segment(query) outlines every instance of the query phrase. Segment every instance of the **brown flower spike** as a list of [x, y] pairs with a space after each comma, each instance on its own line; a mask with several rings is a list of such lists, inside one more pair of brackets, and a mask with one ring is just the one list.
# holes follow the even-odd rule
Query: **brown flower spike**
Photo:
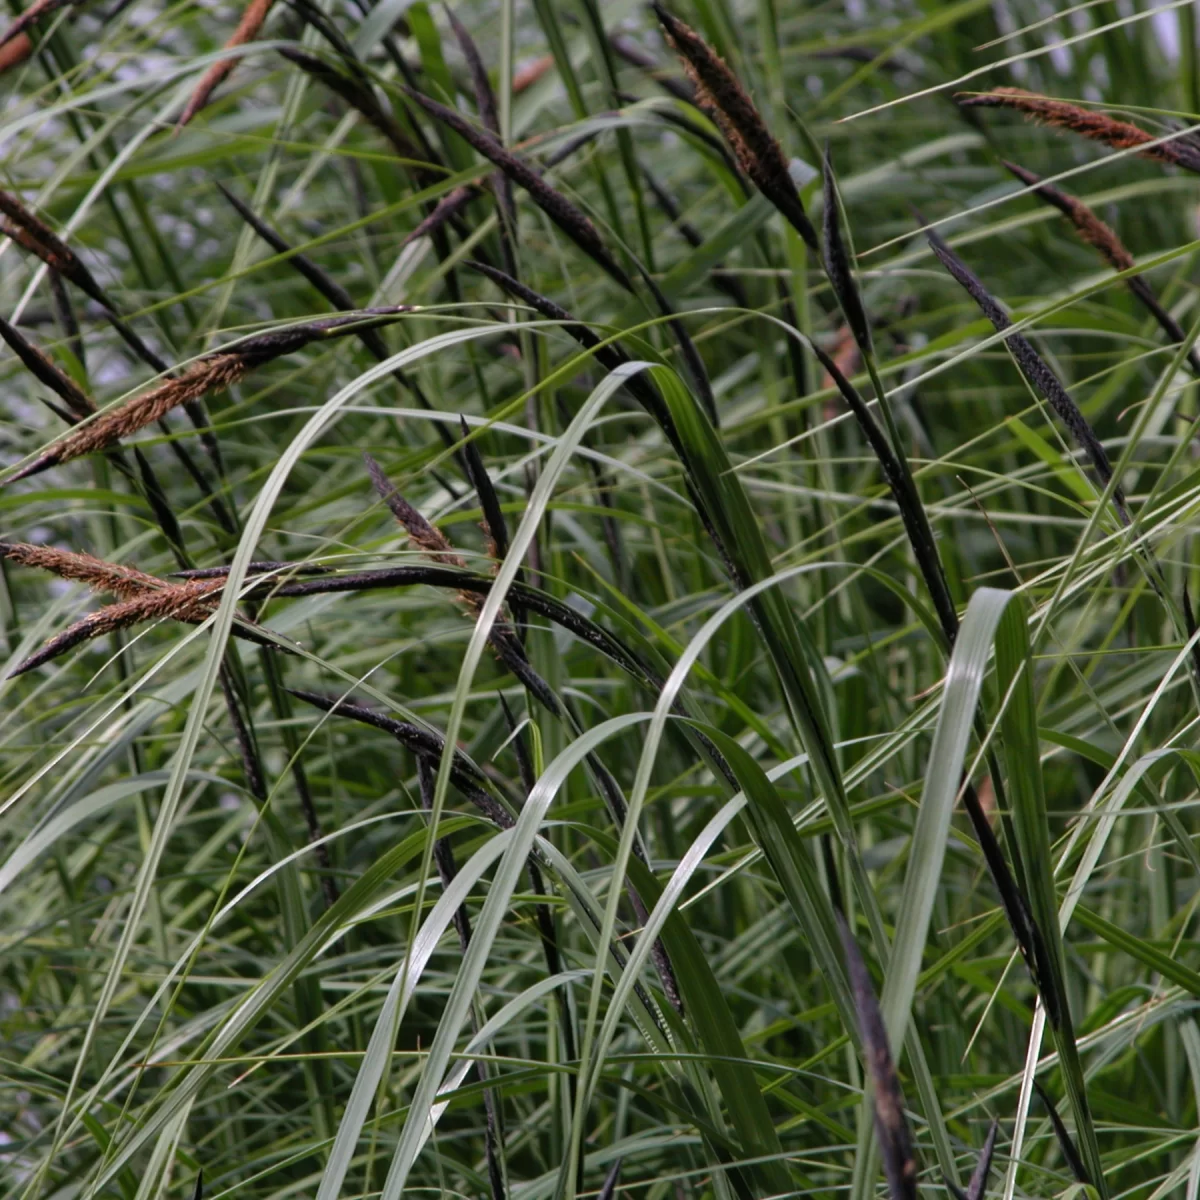
[[780, 144], [770, 131], [737, 77], [715, 50], [694, 30], [656, 3], [654, 9], [670, 44], [680, 57], [696, 88], [696, 103], [711, 109], [742, 170], [792, 225], [811, 249], [818, 251], [817, 233], [805, 213]]
[[224, 390], [259, 366], [317, 340], [337, 336], [379, 323], [395, 314], [410, 311], [409, 305], [370, 309], [266, 333], [245, 340], [234, 347], [205, 356], [174, 377], [162, 381], [123, 404], [70, 431], [33, 462], [11, 477], [9, 481], [25, 478], [67, 461], [107, 448], [165, 416], [176, 407], [214, 391]]
[[[198, 625], [212, 614], [225, 584], [225, 578], [190, 580], [176, 584], [124, 565], [111, 563], [86, 553], [24, 543], [0, 543], [0, 556], [25, 566], [46, 570], [64, 579], [81, 582], [94, 590], [119, 597], [118, 603], [110, 604], [82, 618], [50, 640], [36, 653], [23, 661], [9, 675], [21, 675], [49, 661], [82, 642], [152, 620], [173, 619]], [[253, 623], [241, 618], [234, 634], [254, 641], [271, 644], [263, 635], [254, 632]]]
[[1013, 87], [1002, 87], [980, 95], [960, 94], [954, 98], [961, 106], [973, 108], [990, 107], [1005, 108], [1020, 112], [1038, 123], [1068, 130], [1088, 139], [1101, 142], [1115, 149], [1137, 149], [1142, 156], [1200, 174], [1200, 151], [1181, 141], [1166, 141], [1153, 144], [1158, 140], [1138, 126], [1080, 106]]
[[[240, 60], [232, 57], [213, 63], [205, 73], [194, 91], [177, 123], [176, 130], [182, 129], [208, 102], [216, 88], [233, 71]], [[234, 32], [225, 44], [224, 49], [232, 49], [256, 40], [273, 4], [273, 0], [251, 0]]]
[[[1117, 271], [1127, 271], [1135, 265], [1134, 258], [1115, 233], [1089, 206], [1076, 197], [1042, 181], [1035, 173], [1008, 161], [1002, 161], [1005, 168], [1043, 200], [1063, 213], [1072, 224], [1081, 240], [1097, 249], [1105, 260]], [[1140, 275], [1132, 275], [1125, 279], [1126, 286], [1152, 315], [1171, 341], [1178, 344], [1186, 339], [1185, 331], [1158, 300], [1148, 282]], [[1200, 354], [1193, 348], [1187, 356], [1193, 370], [1200, 375]]]

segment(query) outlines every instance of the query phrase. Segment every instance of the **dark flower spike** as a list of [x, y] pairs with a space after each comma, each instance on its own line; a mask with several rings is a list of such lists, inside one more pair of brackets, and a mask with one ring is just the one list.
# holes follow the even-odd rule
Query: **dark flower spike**
[[449, 566], [465, 568], [464, 560], [455, 553], [450, 543], [443, 533], [430, 524], [423, 515], [403, 498], [376, 461], [369, 453], [364, 452], [362, 458], [373, 485], [396, 519], [407, 531], [413, 542], [432, 557], [434, 561]]
[[93, 414], [96, 410], [90, 398], [62, 371], [44, 354], [34, 346], [8, 321], [0, 317], [0, 335], [30, 372], [43, 384], [56, 394], [67, 406], [74, 420], [81, 420]]
[[964, 108], [1006, 108], [1020, 112], [1041, 124], [1068, 130], [1088, 139], [1101, 142], [1115, 149], [1134, 149], [1144, 157], [1200, 174], [1200, 149], [1181, 139], [1166, 141], [1153, 145], [1157, 139], [1138, 126], [1080, 106], [1013, 87], [1001, 87], [980, 95], [960, 94], [954, 98]]
[[966, 1200], [984, 1200], [999, 1127], [998, 1122], [993, 1119], [978, 1160], [967, 1189]]
[[958, 632], [959, 622], [934, 537], [923, 505], [914, 491], [910, 476], [903, 468], [892, 446], [874, 418], [864, 398], [845, 377], [831, 357], [815, 343], [808, 342], [809, 346], [853, 413], [872, 450], [879, 461], [885, 478], [896, 502], [919, 568], [924, 579], [948, 645], [953, 645]]
[[653, 7], [671, 46], [679, 55], [696, 86], [697, 104], [710, 107], [742, 170], [779, 211], [814, 252], [820, 253], [816, 231], [805, 212], [781, 146], [771, 133], [735, 74], [706, 41], [690, 27], [656, 3]]
[[397, 314], [411, 310], [407, 305], [378, 309], [366, 309], [344, 317], [329, 318], [258, 335], [198, 359], [181, 373], [162, 381], [123, 404], [70, 431], [33, 462], [9, 478], [8, 482], [31, 476], [62, 463], [109, 447], [165, 416], [175, 408], [211, 392], [227, 389], [255, 368], [316, 341], [354, 332], [356, 326], [384, 323]]
[[824, 202], [823, 225], [825, 266], [831, 286], [848, 323], [852, 335], [863, 353], [870, 353], [871, 331], [853, 273], [849, 255], [841, 232], [839, 200], [835, 184], [830, 148], [827, 142], [824, 151], [823, 192]]
[[[450, 4], [444, 4], [444, 9], [454, 34], [468, 66], [480, 119], [485, 127], [498, 140], [502, 138], [496, 98], [478, 48], [473, 38], [454, 13]], [[515, 208], [511, 181], [502, 171], [493, 176], [493, 187], [502, 211], [501, 215], [509, 231], [515, 230]]]
[[[302, 253], [295, 252], [292, 246], [273, 227], [269, 225], [238, 197], [218, 181], [216, 186], [226, 201], [231, 205], [246, 224], [278, 254], [288, 254], [288, 263], [337, 309], [344, 311], [354, 309], [355, 305], [350, 293], [310, 258]], [[364, 342], [367, 336], [376, 336], [373, 331], [365, 331]]]
[[619, 1182], [623, 1159], [617, 1158], [611, 1167], [597, 1196], [597, 1200], [611, 1200], [615, 1193]]
[[452, 109], [408, 87], [402, 90], [417, 105], [458, 134], [481, 155], [496, 166], [515, 184], [525, 190], [553, 223], [622, 287], [633, 292], [632, 282], [621, 266], [611, 257], [591, 220], [575, 205], [549, 184], [527, 163]]
[[[289, 47], [279, 48], [280, 54], [338, 96], [354, 109], [388, 141], [399, 156], [415, 164], [425, 163], [427, 157], [405, 133], [393, 116], [384, 109], [368, 84], [360, 80], [351, 78], [322, 59]], [[422, 181], [431, 179], [429, 172], [418, 169], [414, 172]]]
[[[1103, 487], [1107, 487], [1114, 476], [1105, 450], [1084, 415], [1044, 361], [1025, 337], [1013, 332], [1004, 339], [1025, 378], [1050, 405], [1088, 457]], [[926, 228], [924, 232], [934, 253], [954, 278], [968, 293], [998, 332], [1002, 333], [1012, 327], [1011, 319], [980, 281], [934, 230]], [[1119, 486], [1113, 489], [1112, 502], [1123, 524], [1130, 524], [1130, 518], [1123, 493]]]
[[203, 1170], [201, 1167], [197, 1172], [196, 1180], [191, 1200], [202, 1200], [203, 1194]]
[[507, 554], [509, 545], [507, 525], [495, 490], [483, 462], [475, 440], [471, 438], [471, 429], [460, 415], [460, 428], [463, 440], [462, 447], [468, 480], [479, 499], [483, 516], [483, 527], [490, 544], [491, 556], [502, 562]]
[[[1037, 196], [1062, 212], [1073, 225], [1081, 240], [1095, 248], [1116, 271], [1122, 272], [1134, 268], [1135, 260], [1113, 230], [1087, 205], [1076, 197], [1042, 181], [1035, 173], [1008, 161], [1001, 160], [1006, 169], [1028, 187], [1034, 190]], [[1180, 325], [1160, 303], [1146, 279], [1140, 275], [1130, 275], [1123, 282], [1150, 313], [1172, 342], [1179, 344], [1185, 341], [1187, 335]], [[1200, 354], [1194, 346], [1188, 353], [1188, 362], [1194, 372], [1200, 375]]]
[[[616, 345], [601, 346], [601, 340], [591, 329], [553, 301], [495, 267], [480, 262], [468, 260], [464, 265], [483, 274], [512, 297], [528, 305], [545, 318], [562, 323], [564, 330], [584, 348], [595, 351], [596, 362], [610, 372], [630, 360]], [[663, 400], [653, 385], [640, 373], [625, 381], [625, 387], [660, 426], [673, 445], [677, 442], [673, 421]]]
[[648, 74], [656, 84], [670, 95], [690, 105], [697, 105], [695, 86], [664, 73], [661, 65], [651, 53], [626, 34], [615, 34], [610, 37], [610, 45], [623, 60]]
[[[438, 733], [408, 722], [399, 721], [364, 705], [341, 698], [303, 690], [287, 689], [291, 695], [325, 712], [350, 718], [387, 732], [418, 757], [440, 760], [446, 740]], [[460, 791], [489, 820], [501, 828], [509, 828], [515, 823], [514, 818], [484, 787], [486, 776], [461, 752], [455, 751], [451, 770], [451, 780]]]
[[[703, 235], [683, 217], [682, 212], [675, 198], [644, 164], [639, 164], [643, 176], [659, 207], [690, 246], [695, 249], [703, 245]], [[749, 300], [743, 287], [736, 274], [723, 270], [719, 266], [710, 272], [710, 277], [714, 285], [730, 297], [734, 304], [743, 308], [749, 307]]]
[[1071, 1136], [1063, 1123], [1051, 1098], [1035, 1077], [1032, 1082], [1033, 1086], [1046, 1109], [1062, 1154], [1077, 1182], [1091, 1186], [1093, 1182], [1088, 1173]]
[[857, 1013], [866, 1064], [872, 1081], [876, 1131], [892, 1200], [917, 1200], [917, 1172], [913, 1145], [903, 1103], [903, 1098], [888, 1043], [888, 1038], [868, 970], [844, 916], [838, 910], [835, 914], [841, 937]]
[[[248, 563], [246, 574], [250, 576], [268, 573], [277, 573], [285, 577], [329, 574], [332, 569], [323, 565], [272, 560], [261, 560]], [[229, 574], [229, 566], [216, 566], [212, 567], [187, 569], [169, 573], [172, 578], [197, 579], [224, 578]]]

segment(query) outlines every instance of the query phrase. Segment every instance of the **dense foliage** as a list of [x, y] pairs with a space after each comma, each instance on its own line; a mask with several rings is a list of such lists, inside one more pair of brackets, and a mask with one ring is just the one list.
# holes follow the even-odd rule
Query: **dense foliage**
[[35, 0], [0, 43], [2, 425], [0, 429], [0, 1191], [15, 1197], [399, 1197], [404, 1190], [524, 1200], [618, 1191], [660, 1198], [998, 1193], [1196, 1198], [1200, 1177], [1198, 637], [1192, 527], [1200, 507], [1196, 261], [1200, 75], [1192, 4], [1010, 2], [682, 0], [670, 11], [589, 0], [432, 4], [390, 0], [254, 0], [241, 5]]

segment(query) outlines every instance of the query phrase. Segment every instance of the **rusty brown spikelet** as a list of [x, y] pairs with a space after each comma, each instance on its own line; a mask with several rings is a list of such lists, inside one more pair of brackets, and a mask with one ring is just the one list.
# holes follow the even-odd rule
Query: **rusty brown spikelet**
[[[86, 553], [16, 542], [0, 542], [0, 556], [25, 566], [45, 570], [61, 578], [84, 583], [93, 590], [118, 597], [118, 602], [96, 610], [55, 636], [13, 670], [9, 677], [19, 675], [55, 658], [84, 641], [152, 620], [172, 619], [197, 625], [211, 616], [225, 587], [226, 577], [191, 579], [181, 582], [168, 581], [124, 565], [108, 562]], [[233, 630], [235, 636], [269, 646], [275, 644], [248, 618], [240, 614]]]
[[711, 109], [742, 170], [783, 215], [813, 250], [818, 250], [817, 235], [805, 212], [799, 195], [789, 173], [787, 159], [778, 141], [770, 131], [736, 75], [719, 55], [698, 33], [658, 4], [654, 4], [654, 10], [664, 30], [668, 42], [679, 56], [696, 89], [696, 103]]
[[[1081, 240], [1097, 249], [1107, 262], [1117, 271], [1127, 271], [1135, 265], [1134, 258], [1115, 233], [1091, 208], [1078, 198], [1042, 181], [1035, 173], [1008, 161], [1002, 161], [1006, 169], [1035, 192], [1037, 196], [1059, 210], [1069, 219]], [[1142, 275], [1131, 275], [1124, 280], [1126, 286], [1150, 313], [1172, 342], [1179, 344], [1186, 340], [1186, 331], [1161, 304], [1150, 285]], [[1200, 353], [1194, 347], [1188, 354], [1188, 361], [1194, 372], [1200, 375]]]
[[9, 478], [9, 482], [34, 475], [49, 468], [111, 446], [155, 422], [175, 408], [209, 393], [227, 389], [255, 368], [317, 340], [371, 327], [398, 313], [410, 311], [410, 306], [396, 306], [370, 309], [264, 333], [241, 341], [234, 347], [205, 356], [175, 376], [158, 383], [123, 404], [70, 431], [24, 469]]
[[33, 4], [16, 18], [0, 36], [0, 47], [5, 46], [24, 35], [24, 31], [43, 17], [73, 2], [73, 0], [36, 0]]
[[148, 591], [93, 612], [51, 639], [36, 653], [23, 661], [10, 673], [10, 677], [20, 675], [57, 657], [82, 642], [153, 620], [172, 619], [194, 624], [201, 623], [210, 616], [216, 604], [223, 581], [205, 580], [169, 585], [154, 591]]
[[9, 192], [0, 190], [0, 213], [8, 219], [0, 223], [0, 231], [73, 283], [108, 310], [113, 311], [112, 302], [75, 253], [43, 222], [32, 214], [18, 198]]
[[0, 74], [19, 65], [29, 58], [33, 50], [33, 43], [28, 34], [22, 32], [15, 35], [11, 40], [7, 40], [0, 44]]
[[374, 458], [364, 451], [363, 460], [374, 487], [398, 521], [408, 532], [413, 542], [438, 562], [451, 566], [465, 568], [465, 561], [454, 552], [452, 545], [442, 532], [431, 525], [421, 513], [403, 498]]
[[[240, 59], [230, 57], [213, 63], [204, 74], [189, 100], [177, 123], [176, 130], [182, 129], [202, 109], [206, 106], [212, 94], [219, 85], [234, 69]], [[273, 5], [273, 0], [250, 0], [236, 28], [224, 46], [227, 50], [255, 41]]]
[[24, 566], [48, 571], [61, 578], [85, 583], [95, 591], [108, 593], [126, 599], [131, 599], [151, 591], [169, 589], [174, 585], [131, 567], [108, 562], [83, 552], [63, 550], [55, 547], [17, 542], [0, 542], [0, 556]]
[[512, 94], [520, 94], [538, 82], [554, 65], [553, 55], [545, 54], [527, 63], [518, 69], [512, 79]]
[[1113, 230], [1087, 205], [1076, 197], [1042, 181], [1037, 174], [1011, 162], [1002, 160], [1002, 165], [1019, 180], [1034, 190], [1038, 197], [1055, 207], [1068, 218], [1083, 241], [1097, 249], [1106, 260], [1118, 271], [1129, 270], [1134, 264], [1134, 259]]
[[961, 94], [954, 98], [963, 107], [975, 108], [986, 107], [1005, 108], [1020, 112], [1038, 123], [1071, 131], [1087, 139], [1101, 142], [1115, 149], [1135, 149], [1144, 157], [1200, 173], [1200, 152], [1187, 144], [1174, 140], [1153, 144], [1157, 139], [1136, 125], [1074, 104], [1013, 87], [1000, 87], [981, 95]]

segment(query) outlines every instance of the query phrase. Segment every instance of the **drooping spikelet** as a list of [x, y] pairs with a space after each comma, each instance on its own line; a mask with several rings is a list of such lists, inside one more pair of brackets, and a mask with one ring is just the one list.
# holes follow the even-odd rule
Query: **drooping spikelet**
[[31, 343], [9, 322], [0, 317], [0, 336], [18, 356], [29, 371], [42, 383], [56, 394], [66, 404], [71, 416], [76, 420], [84, 419], [95, 412], [95, 406], [88, 396], [40, 350]]
[[[1134, 258], [1113, 230], [1082, 200], [1042, 180], [1035, 173], [1005, 160], [1002, 164], [1017, 178], [1033, 190], [1037, 196], [1063, 213], [1072, 224], [1081, 240], [1097, 249], [1104, 259], [1117, 271], [1127, 271], [1135, 265]], [[1125, 280], [1126, 286], [1152, 315], [1171, 341], [1177, 344], [1184, 342], [1187, 335], [1182, 327], [1161, 304], [1147, 280], [1142, 275], [1130, 275]], [[1194, 347], [1187, 356], [1193, 371], [1200, 375], [1200, 355]]]
[[[212, 94], [222, 81], [233, 71], [239, 60], [231, 57], [213, 63], [204, 74], [189, 100], [177, 123], [177, 129], [182, 129], [208, 102]], [[225, 45], [224, 49], [232, 49], [256, 40], [275, 0], [250, 0], [237, 26]]]
[[670, 44], [680, 57], [696, 88], [696, 102], [712, 111], [742, 170], [776, 207], [814, 251], [819, 250], [816, 232], [809, 220], [788, 169], [787, 159], [778, 141], [770, 131], [736, 75], [716, 52], [696, 31], [656, 3], [654, 9]]
[[[171, 582], [124, 565], [108, 562], [86, 553], [17, 542], [0, 542], [0, 556], [25, 566], [45, 570], [63, 579], [84, 583], [93, 590], [118, 597], [118, 601], [89, 614], [54, 637], [12, 671], [11, 676], [20, 675], [55, 658], [84, 641], [150, 621], [172, 619], [197, 625], [213, 614], [226, 582], [225, 576]], [[275, 644], [242, 615], [234, 627], [234, 635], [263, 644]]]
[[[1012, 326], [1012, 320], [979, 279], [933, 229], [926, 228], [924, 232], [931, 248], [946, 269], [967, 292], [999, 333], [1005, 334], [1004, 339], [1022, 373], [1039, 394], [1047, 401], [1085, 453], [1102, 485], [1107, 487], [1114, 475], [1106, 451], [1079, 407], [1029, 341], [1020, 333], [1006, 333]], [[1112, 501], [1123, 523], [1129, 524], [1130, 520], [1123, 492], [1119, 486], [1113, 488]]]
[[367, 310], [265, 333], [245, 340], [231, 348], [205, 356], [175, 376], [162, 381], [123, 404], [70, 431], [34, 461], [9, 479], [23, 479], [67, 461], [107, 448], [160, 419], [175, 408], [209, 393], [226, 389], [259, 366], [317, 340], [341, 335], [409, 310], [408, 305]]
[[1160, 141], [1136, 125], [1074, 104], [1013, 87], [1001, 87], [980, 95], [960, 94], [955, 99], [963, 108], [998, 107], [1017, 111], [1042, 124], [1070, 131], [1088, 139], [1101, 142], [1115, 149], [1136, 149], [1141, 156], [1200, 173], [1200, 151], [1179, 140]]
[[626, 290], [632, 290], [632, 284], [623, 268], [613, 259], [591, 220], [573, 203], [543, 179], [530, 165], [491, 136], [463, 118], [458, 112], [406, 86], [404, 93], [431, 116], [458, 134], [479, 153], [495, 165], [513, 183], [525, 191], [559, 229]]

